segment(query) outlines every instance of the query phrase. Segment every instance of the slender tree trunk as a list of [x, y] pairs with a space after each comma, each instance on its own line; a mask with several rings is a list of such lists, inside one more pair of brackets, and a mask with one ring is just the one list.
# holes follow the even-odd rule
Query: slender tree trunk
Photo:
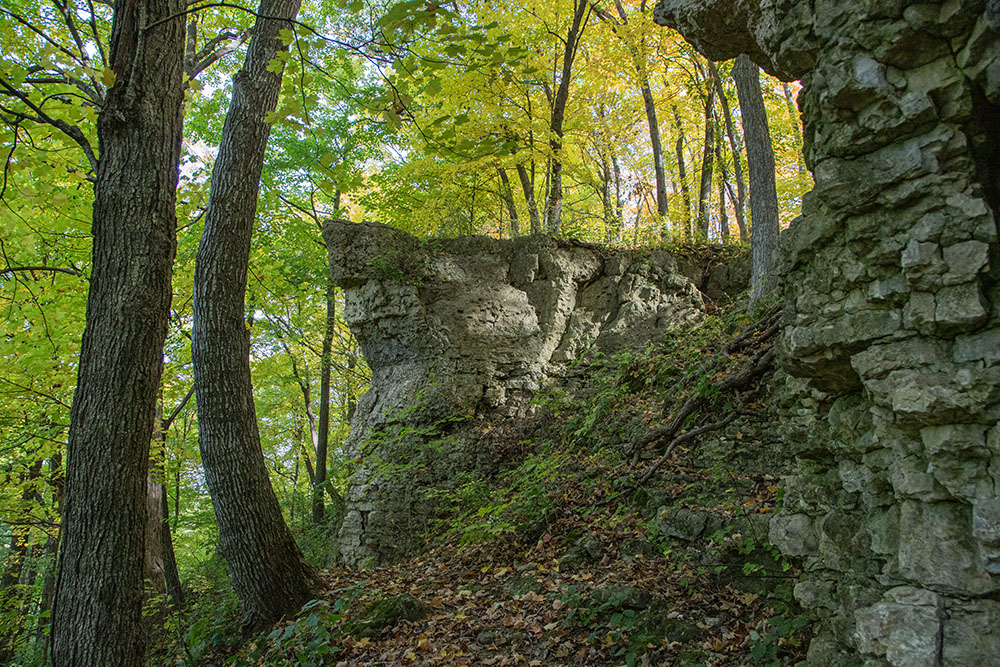
[[53, 662], [54, 666], [91, 665], [132, 667], [144, 664], [146, 649], [141, 616], [143, 552], [148, 456], [172, 291], [171, 273], [176, 241], [176, 191], [182, 132], [182, 71], [185, 33], [183, 0], [118, 0], [115, 4], [110, 53], [114, 81], [98, 119], [99, 154], [93, 215], [93, 265], [75, 394], [70, 417], [61, 557], [53, 613]]
[[581, 36], [585, 27], [585, 21], [590, 5], [586, 0], [574, 0], [574, 11], [573, 20], [566, 37], [559, 86], [553, 100], [550, 122], [550, 146], [552, 153], [549, 169], [549, 184], [545, 210], [546, 231], [554, 235], [559, 234], [561, 228], [563, 191], [561, 178], [563, 164], [561, 155], [566, 104], [568, 100], [573, 65]]
[[715, 89], [712, 80], [705, 81], [706, 91], [704, 117], [704, 132], [703, 155], [700, 182], [698, 208], [698, 235], [703, 240], [707, 240], [709, 230], [712, 180], [714, 171], [713, 160], [715, 149], [715, 125], [713, 109], [714, 109]]
[[786, 103], [795, 133], [797, 150], [796, 154], [799, 180], [800, 187], [805, 188], [808, 181], [808, 174], [804, 159], [803, 149], [802, 122], [800, 118], [795, 100], [790, 87], [787, 82], [782, 82], [783, 92], [785, 97]]
[[[11, 526], [11, 540], [6, 559], [3, 563], [3, 575], [0, 579], [0, 608], [7, 610], [22, 610], [26, 601], [25, 582], [31, 571], [29, 563], [30, 553], [30, 526]], [[26, 510], [23, 517], [26, 523], [32, 518], [28, 508], [41, 503], [35, 485], [41, 474], [43, 459], [39, 458], [32, 465], [21, 477], [21, 506]], [[12, 618], [13, 626], [8, 626], [6, 637], [0, 637], [0, 662], [12, 661], [24, 634], [24, 614], [20, 613]]]
[[233, 77], [233, 96], [225, 122], [214, 168], [205, 225], [196, 260], [193, 312], [192, 346], [199, 424], [199, 443], [208, 487], [219, 526], [221, 552], [228, 563], [233, 585], [242, 605], [244, 633], [261, 629], [296, 611], [314, 596], [318, 584], [314, 572], [305, 562], [285, 522], [263, 459], [255, 411], [249, 363], [250, 341], [243, 317], [251, 237], [266, 146], [271, 128], [264, 115], [276, 108], [282, 75], [268, 70], [269, 64], [284, 48], [277, 38], [280, 30], [293, 27], [289, 21], [263, 17], [295, 18], [301, 0], [262, 0], [243, 68]]
[[[654, 162], [654, 171], [656, 187], [657, 213], [660, 218], [666, 218], [669, 214], [669, 204], [666, 185], [666, 180], [662, 145], [654, 98], [650, 89], [644, 55], [636, 48], [630, 45], [630, 50], [633, 60], [633, 65], [638, 76], [641, 95], [643, 99]], [[628, 16], [621, 0], [615, 0], [616, 9], [623, 24], [628, 25]]]
[[506, 207], [511, 220], [511, 237], [516, 237], [520, 235], [519, 221], [517, 208], [515, 204], [509, 179], [504, 168], [497, 168], [501, 182], [501, 197]]
[[313, 522], [317, 524], [323, 522], [325, 510], [323, 495], [328, 475], [328, 456], [332, 359], [332, 344], [336, 326], [336, 294], [334, 285], [328, 282], [326, 293], [326, 326], [322, 343], [319, 420], [315, 452], [316, 457], [312, 511]]
[[56, 571], [59, 542], [59, 535], [58, 530], [54, 536], [50, 535], [47, 539], [45, 549], [45, 571], [43, 577], [41, 598], [39, 605], [38, 622], [35, 635], [37, 644], [43, 646], [43, 655], [42, 664], [48, 664], [49, 643], [46, 639], [46, 634], [50, 627], [50, 622], [48, 616], [51, 610], [55, 589]]
[[739, 97], [748, 157], [750, 188], [751, 220], [751, 291], [749, 304], [751, 308], [775, 288], [774, 266], [779, 242], [779, 221], [775, 177], [775, 160], [759, 78], [759, 68], [744, 54], [737, 58], [733, 71]]
[[675, 149], [678, 166], [678, 176], [684, 204], [684, 210], [683, 221], [686, 238], [691, 239], [693, 236], [691, 214], [691, 198], [687, 178], [684, 153], [685, 145], [685, 134], [679, 112], [676, 105], [672, 105], [672, 109], [678, 136]]
[[519, 178], [528, 208], [530, 221], [530, 234], [536, 234], [541, 233], [542, 229], [539, 213], [534, 195], [534, 188], [532, 179], [523, 163], [517, 165], [517, 170]]
[[721, 140], [717, 134], [716, 147], [716, 161], [719, 166], [720, 174], [718, 186], [719, 190], [720, 238], [723, 243], [728, 243], [730, 234], [729, 231], [729, 221], [726, 200], [726, 183], [728, 179], [727, 171], [721, 150]]
[[742, 149], [737, 139], [729, 103], [721, 78], [715, 64], [709, 60], [708, 64], [710, 73], [715, 82], [718, 99], [722, 108], [725, 126], [733, 158], [737, 195], [734, 200], [737, 225], [740, 231], [740, 240], [744, 243], [749, 241], [745, 212], [746, 204], [746, 188], [742, 166]]
[[182, 603], [182, 593], [172, 540], [166, 483], [166, 433], [174, 419], [193, 394], [193, 386], [170, 416], [164, 418], [162, 412], [162, 397], [158, 404], [153, 436], [152, 440], [155, 448], [147, 477], [148, 500], [147, 538], [145, 564], [145, 579], [152, 582], [155, 594], [166, 593], [171, 603], [176, 607]]

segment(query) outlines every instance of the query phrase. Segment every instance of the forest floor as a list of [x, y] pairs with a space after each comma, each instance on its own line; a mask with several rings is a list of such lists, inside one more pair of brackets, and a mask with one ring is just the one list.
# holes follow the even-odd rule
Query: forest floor
[[[734, 325], [717, 318], [715, 326], [668, 347], [588, 364], [586, 391], [550, 397], [531, 420], [510, 431], [530, 452], [484, 487], [454, 491], [456, 511], [442, 523], [427, 552], [395, 565], [362, 571], [335, 568], [324, 572], [328, 598], [237, 654], [236, 664], [288, 665], [697, 665], [792, 664], [803, 657], [808, 640], [808, 619], [791, 598], [797, 568], [767, 542], [767, 520], [780, 504], [779, 482], [786, 465], [767, 388], [769, 372], [729, 392], [717, 390], [766, 351], [768, 322], [758, 323], [733, 353]], [[670, 422], [692, 400], [697, 407], [665, 441], [655, 441], [633, 457], [626, 446]], [[715, 420], [701, 438], [682, 437]], [[672, 441], [676, 449], [661, 462], [661, 451]], [[732, 420], [719, 425], [723, 414], [733, 414]]]

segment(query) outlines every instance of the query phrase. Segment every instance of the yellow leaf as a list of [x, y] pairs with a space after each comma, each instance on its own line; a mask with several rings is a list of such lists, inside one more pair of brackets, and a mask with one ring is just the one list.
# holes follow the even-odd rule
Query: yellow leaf
[[110, 88], [114, 86], [116, 79], [116, 73], [111, 69], [109, 68], [102, 71], [100, 78], [101, 82], [108, 88]]

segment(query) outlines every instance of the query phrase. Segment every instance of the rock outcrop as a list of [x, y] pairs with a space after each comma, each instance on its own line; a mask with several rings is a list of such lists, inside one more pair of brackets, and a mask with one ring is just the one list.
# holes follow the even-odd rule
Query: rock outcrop
[[795, 588], [799, 600], [822, 619], [809, 652], [810, 665], [994, 665], [1000, 655], [1000, 372], [1000, 260], [996, 216], [1000, 202], [1000, 6], [995, 0], [948, 0], [943, 2], [780, 0], [660, 0], [656, 21], [676, 27], [707, 56], [722, 60], [746, 52], [768, 71], [786, 79], [801, 77], [805, 154], [817, 186], [803, 201], [803, 214], [781, 237], [786, 289], [783, 367], [791, 376], [786, 439], [799, 455], [795, 474], [787, 480], [784, 510], [772, 521], [771, 539], [787, 553], [804, 557], [809, 576]]
[[382, 225], [332, 220], [324, 229], [334, 280], [345, 291], [345, 319], [359, 341], [372, 373], [371, 389], [359, 400], [347, 448], [364, 462], [349, 487], [345, 517], [337, 543], [342, 560], [349, 565], [388, 562], [416, 548], [434, 506], [426, 495], [428, 489], [458, 482], [461, 473], [490, 467], [477, 443], [475, 429], [459, 423], [482, 418], [525, 415], [535, 391], [590, 346], [605, 352], [644, 347], [671, 334], [670, 327], [700, 322], [704, 312], [703, 296], [691, 279], [719, 291], [740, 272], [744, 288], [748, 274], [724, 265], [709, 273], [695, 262], [663, 252], [606, 254], [602, 249], [535, 236], [508, 241], [479, 237], [421, 242], [402, 231]]

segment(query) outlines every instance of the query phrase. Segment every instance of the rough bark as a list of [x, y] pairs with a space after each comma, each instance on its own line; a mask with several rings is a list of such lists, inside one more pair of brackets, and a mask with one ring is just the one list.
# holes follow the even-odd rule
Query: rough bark
[[560, 155], [562, 148], [563, 128], [572, 74], [572, 69], [580, 39], [585, 27], [585, 18], [591, 5], [583, 0], [574, 0], [574, 13], [572, 22], [566, 37], [559, 86], [553, 98], [550, 120], [550, 147], [552, 156], [549, 167], [549, 183], [545, 209], [545, 221], [546, 231], [554, 235], [560, 233], [562, 213], [562, 159]]
[[525, 198], [529, 213], [530, 223], [530, 234], [536, 234], [541, 233], [542, 229], [540, 217], [536, 202], [534, 195], [534, 188], [531, 177], [523, 163], [517, 165], [517, 170], [519, 178]]
[[515, 204], [509, 179], [504, 168], [498, 168], [498, 173], [500, 178], [501, 184], [500, 194], [507, 209], [511, 222], [511, 236], [512, 238], [520, 235], [519, 221], [517, 208]]
[[182, 131], [182, 65], [184, 46], [183, 0], [118, 0], [115, 6], [109, 61], [116, 77], [98, 119], [99, 154], [93, 214], [93, 263], [75, 396], [71, 410], [63, 518], [62, 550], [53, 611], [53, 664], [57, 667], [75, 665], [129, 666], [144, 664], [145, 646], [141, 617], [143, 552], [148, 457], [171, 294], [171, 271], [175, 248], [175, 200]]
[[292, 27], [289, 21], [262, 17], [295, 18], [301, 0], [262, 0], [243, 68], [233, 77], [233, 94], [213, 171], [211, 191], [196, 262], [193, 313], [192, 345], [199, 424], [199, 441], [207, 485], [219, 525], [221, 553], [228, 563], [235, 591], [241, 602], [245, 633], [266, 626], [295, 611], [315, 595], [316, 580], [285, 523], [263, 459], [254, 405], [249, 362], [250, 339], [243, 320], [250, 245], [264, 156], [270, 128], [264, 116], [276, 107], [282, 76], [266, 69], [283, 47], [277, 38], [279, 30]]
[[775, 179], [775, 160], [759, 78], [759, 68], [745, 55], [737, 58], [733, 71], [738, 93], [748, 157], [750, 188], [751, 222], [751, 283], [750, 308], [769, 294], [775, 286], [774, 266], [777, 254], [779, 239], [778, 206]]
[[737, 139], [730, 106], [719, 72], [714, 63], [709, 59], [708, 64], [709, 70], [714, 79], [717, 93], [717, 97], [723, 112], [723, 118], [733, 159], [736, 187], [736, 196], [734, 200], [737, 224], [740, 231], [740, 241], [744, 243], [749, 242], [745, 211], [746, 207], [746, 186], [743, 174], [742, 161], [742, 149]]

